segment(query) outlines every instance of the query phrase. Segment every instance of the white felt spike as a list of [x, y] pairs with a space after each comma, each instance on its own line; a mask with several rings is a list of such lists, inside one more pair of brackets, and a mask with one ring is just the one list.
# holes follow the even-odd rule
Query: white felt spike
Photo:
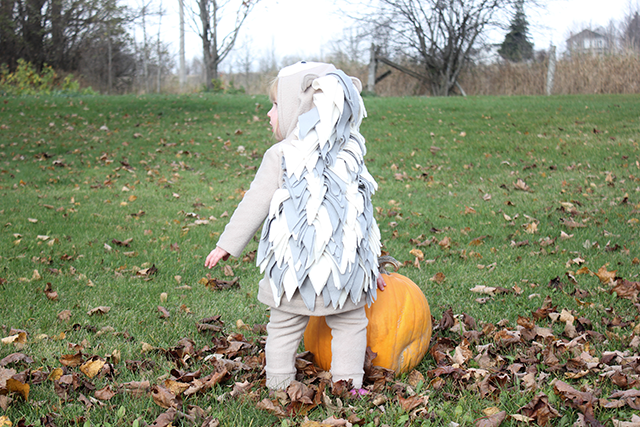
[[327, 282], [329, 276], [331, 272], [331, 265], [333, 262], [329, 255], [325, 254], [319, 258], [316, 262], [309, 270], [309, 276], [308, 276], [317, 295], [319, 295]]
[[285, 272], [282, 285], [283, 285], [285, 295], [288, 301], [290, 301], [298, 287], [298, 282], [295, 273], [290, 269]]

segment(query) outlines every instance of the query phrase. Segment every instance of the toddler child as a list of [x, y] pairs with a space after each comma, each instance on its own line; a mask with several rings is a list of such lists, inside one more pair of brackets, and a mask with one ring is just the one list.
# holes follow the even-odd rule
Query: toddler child
[[254, 179], [228, 223], [215, 248], [206, 258], [205, 266], [211, 268], [231, 255], [238, 257], [262, 224], [262, 233], [257, 254], [257, 263], [264, 275], [259, 285], [258, 300], [270, 307], [266, 348], [266, 384], [271, 389], [286, 388], [296, 375], [295, 356], [310, 316], [326, 316], [327, 323], [332, 329], [332, 357], [331, 372], [333, 381], [351, 380], [354, 388], [362, 388], [367, 322], [364, 307], [376, 298], [376, 289], [384, 290], [384, 282], [378, 272], [377, 258], [380, 254], [380, 233], [373, 215], [371, 197], [378, 186], [364, 164], [365, 140], [359, 132], [360, 121], [366, 114], [360, 92], [361, 82], [326, 63], [301, 62], [281, 69], [271, 89], [272, 108], [268, 114], [277, 143], [267, 150]]

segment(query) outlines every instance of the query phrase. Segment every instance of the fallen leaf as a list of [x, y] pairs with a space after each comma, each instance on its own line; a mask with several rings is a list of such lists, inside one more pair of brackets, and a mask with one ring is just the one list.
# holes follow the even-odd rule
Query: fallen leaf
[[117, 395], [116, 394], [112, 389], [110, 385], [107, 385], [107, 386], [95, 391], [95, 395], [96, 399], [103, 400], [110, 400], [113, 396]]
[[150, 382], [145, 380], [146, 381], [134, 381], [121, 384], [121, 387], [128, 393], [135, 397], [140, 397], [144, 396], [149, 392], [151, 387]]
[[256, 405], [258, 409], [264, 410], [280, 418], [286, 417], [287, 415], [282, 407], [278, 403], [271, 400], [267, 398], [265, 398]]
[[549, 402], [548, 395], [541, 393], [536, 396], [526, 405], [520, 408], [519, 411], [522, 415], [535, 419], [538, 425], [545, 426], [554, 418], [560, 417], [559, 413]]
[[81, 365], [79, 369], [88, 377], [92, 379], [101, 371], [106, 362], [102, 359], [97, 356], [94, 356]]
[[497, 427], [503, 422], [507, 415], [506, 411], [501, 411], [496, 413], [480, 419], [476, 423], [476, 427]]
[[611, 271], [607, 271], [606, 266], [607, 268], [607, 264], [601, 267], [600, 267], [596, 273], [594, 273], [599, 279], [602, 284], [607, 284], [611, 282], [615, 279], [615, 274], [618, 270]]
[[156, 419], [152, 424], [152, 426], [157, 427], [169, 427], [173, 426], [173, 422], [176, 416], [177, 408], [171, 407], [165, 412], [159, 415]]
[[151, 392], [153, 400], [156, 404], [166, 409], [171, 408], [178, 408], [181, 404], [181, 400], [173, 392], [162, 385], [155, 385], [151, 388]]
[[18, 393], [20, 395], [27, 401], [29, 400], [30, 385], [14, 378], [7, 378], [5, 385], [6, 389], [10, 392]]
[[522, 179], [518, 178], [516, 182], [513, 183], [515, 189], [528, 192], [529, 190], [530, 192], [530, 188]]
[[67, 309], [60, 312], [57, 316], [58, 320], [61, 321], [61, 322], [70, 320], [71, 316], [71, 311]]
[[24, 332], [19, 332], [19, 333], [2, 338], [0, 341], [5, 345], [13, 344], [17, 346], [22, 346], [26, 343], [27, 339], [27, 334]]
[[110, 311], [111, 307], [105, 306], [98, 306], [88, 311], [87, 314], [91, 316], [92, 315], [98, 314], [99, 315], [106, 314]]
[[73, 354], [62, 355], [60, 359], [60, 363], [65, 366], [70, 367], [75, 367], [80, 366], [83, 362], [83, 356], [82, 354], [79, 350], [77, 353]]
[[443, 284], [446, 279], [445, 275], [441, 272], [438, 272], [432, 277], [428, 280], [436, 282], [438, 284]]
[[48, 281], [45, 287], [44, 292], [46, 296], [49, 300], [56, 301], [58, 300], [58, 293], [52, 289], [52, 284]]

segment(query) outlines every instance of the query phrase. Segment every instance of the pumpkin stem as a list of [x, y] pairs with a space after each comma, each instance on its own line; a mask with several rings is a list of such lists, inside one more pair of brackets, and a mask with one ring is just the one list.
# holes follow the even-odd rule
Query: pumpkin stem
[[389, 255], [386, 255], [378, 257], [379, 271], [384, 274], [390, 274], [385, 268], [385, 266], [389, 264], [393, 266], [395, 271], [397, 272], [400, 266], [400, 263], [396, 259]]

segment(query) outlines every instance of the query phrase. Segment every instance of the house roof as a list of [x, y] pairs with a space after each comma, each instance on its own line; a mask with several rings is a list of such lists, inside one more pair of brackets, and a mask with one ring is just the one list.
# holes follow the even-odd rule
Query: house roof
[[568, 42], [579, 39], [584, 39], [588, 38], [593, 39], [605, 39], [605, 36], [601, 34], [594, 31], [587, 29], [585, 29], [580, 32], [568, 38], [567, 41]]

